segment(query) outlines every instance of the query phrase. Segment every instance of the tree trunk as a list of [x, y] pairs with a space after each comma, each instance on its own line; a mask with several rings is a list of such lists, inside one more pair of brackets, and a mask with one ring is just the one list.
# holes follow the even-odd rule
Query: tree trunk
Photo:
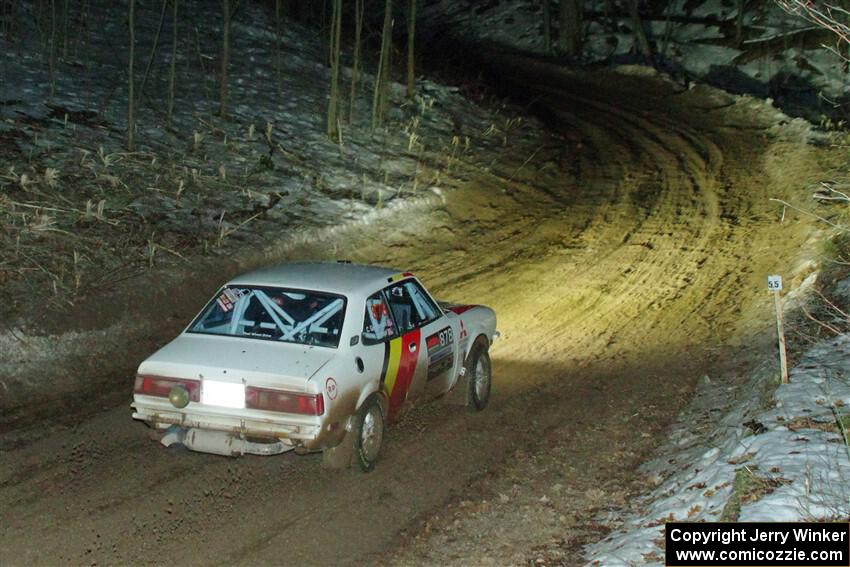
[[91, 37], [92, 27], [90, 20], [89, 4], [89, 0], [83, 0], [82, 5], [79, 11], [83, 29], [76, 39], [74, 46], [75, 47], [74, 52], [76, 57], [78, 53], [80, 45], [89, 45]]
[[169, 85], [167, 111], [167, 122], [168, 126], [172, 126], [175, 94], [176, 64], [176, 60], [178, 39], [178, 0], [172, 0], [173, 7], [172, 48], [169, 75]]
[[584, 41], [584, 0], [574, 0], [575, 6], [576, 20], [575, 24], [576, 28], [576, 36], [578, 44], [577, 49], [577, 55], [581, 55], [583, 51]]
[[47, 41], [45, 35], [44, 16], [44, 12], [45, 8], [43, 0], [38, 0], [35, 17], [35, 23], [39, 36], [39, 40], [42, 45], [45, 49], [45, 54], [48, 46]]
[[315, 3], [313, 0], [298, 0], [299, 16], [299, 20], [303, 23], [307, 23], [313, 20], [313, 13], [312, 8]]
[[2, 1], [2, 14], [0, 14], [2, 17], [2, 36], [8, 40], [10, 39], [10, 34], [12, 18], [12, 12], [14, 4], [10, 2]]
[[415, 56], [414, 45], [416, 17], [416, 6], [417, 0], [409, 0], [409, 5], [407, 23], [407, 87], [406, 94], [408, 99], [412, 99], [415, 92]]
[[735, 42], [736, 48], [740, 49], [742, 45], [743, 41], [743, 25], [745, 4], [745, 0], [737, 0], [737, 8], [738, 8], [736, 20], [736, 31]]
[[341, 37], [342, 0], [333, 0], [331, 25], [330, 30], [331, 70], [331, 82], [327, 118], [327, 134], [333, 141], [339, 137], [338, 120], [339, 84]]
[[362, 33], [364, 13], [364, 0], [355, 0], [355, 39], [353, 49], [353, 60], [349, 107], [349, 122], [353, 122], [356, 97], [357, 93], [357, 84], [359, 77], [360, 69], [361, 47]]
[[275, 53], [275, 62], [277, 86], [277, 91], [279, 96], [282, 95], [282, 50], [281, 46], [282, 40], [281, 22], [282, 0], [275, 0], [275, 26], [276, 30]]
[[128, 84], [128, 151], [135, 151], [135, 120], [134, 71], [135, 43], [134, 17], [135, 7], [135, 0], [129, 0], [128, 16], [129, 38]]
[[55, 95], [56, 85], [55, 75], [56, 59], [56, 49], [55, 45], [56, 41], [57, 16], [56, 7], [56, 0], [51, 0], [51, 31], [49, 57], [49, 78], [50, 82], [49, 91], [49, 99], [51, 103]]
[[387, 105], [388, 91], [388, 81], [389, 77], [391, 40], [393, 23], [392, 16], [392, 0], [385, 0], [385, 7], [379, 63], [378, 69], [375, 80], [372, 115], [372, 129], [374, 130], [382, 124]]
[[63, 0], [63, 44], [62, 55], [63, 61], [67, 61], [68, 57], [68, 50], [69, 28], [69, 0]]
[[606, 29], [611, 32], [616, 33], [617, 31], [617, 12], [614, 4], [614, 0], [604, 0], [604, 17], [606, 25]]
[[143, 79], [140, 85], [138, 98], [137, 102], [137, 106], [141, 106], [142, 99], [147, 80], [157, 51], [160, 37], [163, 26], [167, 8], [168, 0], [162, 0], [162, 4], [161, 13], [154, 41], [146, 67], [143, 75]]
[[542, 0], [543, 29], [544, 47], [545, 54], [547, 55], [551, 54], [552, 50], [551, 19], [551, 0]]
[[633, 23], [635, 37], [641, 52], [646, 59], [652, 59], [652, 50], [646, 37], [638, 9], [638, 0], [625, 0]]
[[[332, 31], [328, 34], [327, 15], [327, 0], [321, 0], [321, 8], [320, 21], [321, 37], [328, 38], [332, 35]], [[329, 40], [328, 42], [324, 43], [325, 51], [325, 59], [330, 66], [332, 57], [330, 42]], [[335, 3], [335, 0], [331, 1]]]
[[223, 38], [221, 60], [220, 85], [220, 101], [219, 116], [223, 118], [227, 117], [228, 71], [228, 66], [230, 43], [230, 35], [231, 5], [230, 0], [222, 0], [223, 16]]
[[562, 53], [569, 56], [576, 56], [580, 55], [582, 42], [581, 33], [581, 7], [578, 0], [560, 0], [559, 24], [560, 30], [560, 48]]

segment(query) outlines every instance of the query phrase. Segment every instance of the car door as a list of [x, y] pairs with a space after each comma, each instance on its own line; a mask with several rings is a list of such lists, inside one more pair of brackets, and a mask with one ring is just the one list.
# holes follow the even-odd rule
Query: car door
[[392, 313], [383, 290], [369, 297], [366, 301], [362, 338], [364, 350], [368, 351], [370, 360], [380, 360], [380, 387], [388, 397], [388, 413], [386, 417], [388, 421], [394, 420], [411, 394], [411, 387], [414, 383], [419, 363], [420, 339], [420, 330], [416, 328], [401, 329]]
[[411, 277], [392, 284], [385, 289], [385, 296], [401, 336], [403, 348], [411, 360], [416, 353], [415, 366], [412, 373], [408, 397], [413, 398], [424, 394], [431, 397], [444, 393], [448, 387], [454, 365], [454, 332], [442, 311], [426, 292], [419, 282]]

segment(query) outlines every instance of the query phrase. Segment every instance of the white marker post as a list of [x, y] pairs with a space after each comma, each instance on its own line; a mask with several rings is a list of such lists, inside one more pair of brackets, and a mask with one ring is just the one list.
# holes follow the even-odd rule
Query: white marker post
[[784, 321], [780, 295], [782, 288], [782, 279], [780, 275], [770, 275], [768, 278], [768, 290], [773, 293], [776, 313], [778, 341], [780, 357], [780, 366], [782, 379], [782, 383], [787, 384], [789, 382], [787, 366], [786, 347], [784, 333]]

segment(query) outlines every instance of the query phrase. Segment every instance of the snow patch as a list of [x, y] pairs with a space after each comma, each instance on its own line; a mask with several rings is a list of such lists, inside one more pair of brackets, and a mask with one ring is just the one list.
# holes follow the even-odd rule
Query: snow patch
[[664, 554], [657, 541], [663, 541], [665, 521], [718, 521], [732, 493], [736, 473], [743, 469], [769, 483], [774, 490], [754, 502], [743, 502], [737, 520], [744, 522], [767, 521], [805, 521], [848, 517], [850, 513], [850, 450], [837, 425], [838, 416], [846, 419], [850, 411], [850, 333], [817, 344], [808, 351], [790, 373], [790, 384], [780, 384], [772, 393], [777, 378], [773, 364], [762, 366], [739, 385], [725, 386], [706, 377], [700, 383], [695, 401], [679, 420], [659, 458], [641, 467], [644, 474], [662, 480], [659, 486], [639, 503], [639, 510], [624, 520], [617, 530], [602, 541], [586, 547], [586, 557], [592, 565], [660, 565]]

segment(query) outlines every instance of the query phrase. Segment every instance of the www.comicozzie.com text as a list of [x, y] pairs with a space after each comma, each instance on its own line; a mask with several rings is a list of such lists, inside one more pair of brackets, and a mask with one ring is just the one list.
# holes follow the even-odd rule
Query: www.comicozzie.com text
[[729, 530], [723, 528], [705, 532], [683, 530], [679, 528], [673, 528], [670, 533], [671, 539], [676, 542], [681, 541], [695, 544], [708, 543], [721, 543], [725, 545], [734, 542], [775, 542], [783, 544], [787, 543], [792, 533], [796, 542], [841, 542], [846, 541], [847, 532], [836, 532], [824, 529], [815, 529], [802, 527], [791, 530], [765, 530], [757, 528], [751, 529], [742, 527]]

